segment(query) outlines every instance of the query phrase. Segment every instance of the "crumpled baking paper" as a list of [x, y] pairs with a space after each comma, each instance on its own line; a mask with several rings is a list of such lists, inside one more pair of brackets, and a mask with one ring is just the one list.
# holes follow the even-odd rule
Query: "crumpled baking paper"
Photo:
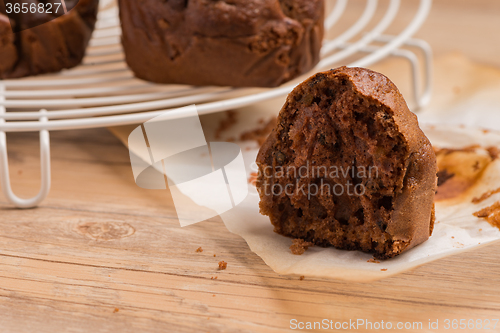
[[[258, 206], [259, 196], [254, 186], [250, 185], [248, 197], [239, 205], [221, 216], [228, 230], [244, 238], [252, 251], [258, 255], [278, 274], [293, 274], [308, 277], [334, 278], [362, 282], [370, 281], [398, 274], [428, 262], [450, 255], [473, 249], [500, 239], [500, 230], [482, 219], [476, 218], [472, 214], [500, 199], [500, 193], [479, 204], [472, 204], [471, 199], [487, 191], [500, 187], [500, 159], [489, 164], [478, 183], [468, 191], [466, 196], [460, 198], [460, 202], [436, 202], [436, 223], [432, 236], [425, 242], [392, 259], [382, 260], [378, 263], [372, 261], [372, 255], [356, 251], [348, 251], [331, 248], [311, 247], [302, 255], [293, 255], [289, 248], [293, 240], [275, 233], [268, 217], [260, 214]], [[439, 127], [435, 126], [423, 126], [424, 132], [436, 147], [460, 148], [475, 144], [490, 146], [500, 146], [500, 133], [443, 125]], [[244, 158], [247, 165], [247, 169], [251, 169], [258, 150], [246, 151]]]
[[[268, 217], [260, 214], [258, 193], [253, 185], [249, 185], [249, 195], [240, 205], [220, 215], [228, 230], [244, 238], [252, 251], [258, 255], [278, 274], [293, 274], [308, 277], [331, 278], [362, 282], [371, 281], [395, 275], [431, 261], [489, 244], [500, 239], [500, 230], [471, 214], [500, 200], [500, 193], [478, 204], [471, 203], [471, 198], [500, 187], [500, 160], [496, 159], [489, 165], [478, 182], [459, 200], [450, 200], [436, 203], [436, 222], [433, 234], [429, 240], [392, 259], [377, 262], [369, 261], [373, 256], [357, 251], [345, 251], [332, 248], [310, 247], [303, 255], [293, 255], [289, 248], [293, 240], [275, 233]], [[463, 56], [454, 54], [440, 58], [435, 62], [434, 96], [430, 105], [418, 113], [422, 129], [434, 145], [440, 148], [460, 148], [475, 144], [500, 147], [500, 71], [490, 67], [474, 64]], [[257, 124], [256, 119], [277, 114], [285, 98], [257, 104], [237, 111], [239, 121], [230, 131], [229, 136], [233, 136], [245, 126], [252, 123]], [[396, 83], [405, 97], [410, 95], [407, 74], [401, 67], [391, 60], [371, 68], [385, 74]], [[248, 174], [256, 171], [255, 160], [258, 148], [254, 142], [242, 142], [241, 146]], [[113, 133], [125, 141], [129, 128], [111, 128]], [[217, 122], [217, 115], [204, 117], [201, 122], [205, 124]], [[480, 128], [487, 128], [494, 131], [486, 132]]]
[[[310, 247], [303, 255], [293, 255], [289, 248], [292, 243], [292, 239], [276, 234], [267, 216], [262, 216], [258, 211], [259, 198], [255, 187], [251, 186], [249, 196], [241, 205], [221, 216], [228, 229], [244, 238], [253, 252], [257, 254], [275, 271], [280, 274], [293, 274], [309, 277], [333, 278], [353, 281], [364, 282], [385, 278], [411, 269], [428, 262], [468, 250], [472, 250], [500, 239], [500, 230], [487, 222], [471, 214], [500, 200], [500, 193], [478, 204], [471, 203], [472, 197], [477, 197], [486, 192], [500, 187], [500, 161], [497, 159], [490, 164], [479, 181], [460, 198], [436, 203], [436, 222], [433, 234], [429, 240], [392, 259], [375, 262], [368, 262], [373, 256], [357, 251], [347, 251], [330, 248]], [[433, 98], [429, 106], [417, 113], [422, 128], [434, 146], [441, 148], [460, 148], [476, 144], [486, 147], [491, 146], [500, 147], [500, 70], [490, 67], [476, 64], [459, 54], [450, 54], [440, 58], [435, 61]], [[410, 96], [411, 87], [402, 63], [396, 63], [391, 59], [372, 68], [385, 74], [398, 85], [404, 96]], [[249, 168], [257, 155], [257, 149], [248, 151], [244, 157]], [[265, 106], [253, 106], [252, 112]], [[481, 129], [489, 129], [494, 131], [486, 132]], [[407, 101], [412, 105], [411, 96]]]

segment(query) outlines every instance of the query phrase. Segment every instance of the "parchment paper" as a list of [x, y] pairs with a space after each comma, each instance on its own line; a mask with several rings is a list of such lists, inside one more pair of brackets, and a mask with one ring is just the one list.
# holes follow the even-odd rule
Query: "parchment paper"
[[[332, 248], [311, 247], [302, 255], [293, 255], [289, 249], [292, 239], [274, 233], [269, 218], [260, 214], [258, 206], [259, 198], [254, 186], [249, 185], [249, 195], [241, 204], [221, 216], [228, 230], [244, 238], [252, 251], [258, 255], [278, 274], [294, 274], [309, 277], [321, 277], [360, 281], [370, 281], [394, 275], [443, 257], [474, 249], [500, 239], [500, 231], [484, 220], [474, 217], [472, 213], [490, 205], [500, 199], [500, 193], [478, 204], [472, 204], [471, 199], [487, 191], [500, 187], [500, 160], [496, 159], [488, 166], [479, 182], [458, 200], [436, 203], [437, 222], [432, 237], [427, 241], [395, 258], [376, 263], [367, 261], [373, 256], [356, 251], [345, 251]], [[500, 71], [494, 68], [475, 64], [460, 55], [450, 55], [438, 59], [435, 64], [434, 79], [434, 96], [430, 106], [418, 113], [421, 127], [434, 145], [443, 148], [460, 148], [475, 144], [500, 147]], [[254, 105], [237, 111], [238, 124], [225, 133], [225, 137], [233, 137], [244, 128], [257, 124], [257, 119], [277, 115], [285, 98]], [[389, 76], [398, 86], [411, 105], [407, 75], [402, 64], [386, 62], [372, 68]], [[256, 171], [255, 160], [258, 148], [255, 142], [240, 142], [248, 174]], [[124, 143], [130, 128], [111, 129]], [[215, 123], [222, 118], [218, 115], [202, 117], [203, 125]], [[499, 131], [484, 132], [481, 128], [488, 128]], [[209, 138], [212, 133], [205, 133]]]

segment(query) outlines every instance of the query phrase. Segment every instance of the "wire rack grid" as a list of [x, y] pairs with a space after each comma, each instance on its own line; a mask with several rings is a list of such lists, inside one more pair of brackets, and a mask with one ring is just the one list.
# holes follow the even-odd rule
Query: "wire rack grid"
[[[136, 79], [126, 65], [120, 42], [121, 33], [118, 16], [118, 9], [108, 4], [98, 13], [98, 20], [84, 60], [80, 66], [54, 74], [11, 80], [0, 80], [0, 186], [4, 195], [10, 203], [19, 208], [28, 208], [36, 206], [49, 194], [51, 176], [50, 167], [50, 131], [105, 127], [141, 123], [167, 112], [169, 118], [183, 117], [182, 107], [196, 103], [199, 114], [206, 114], [239, 108], [288, 94], [295, 87], [293, 83], [270, 89], [218, 87], [199, 87], [180, 85], [165, 85], [155, 84]], [[396, 18], [401, 6], [401, 0], [388, 0], [384, 14], [373, 26], [373, 21], [380, 4], [379, 0], [367, 0], [360, 16], [346, 29], [334, 39], [325, 39], [321, 51], [321, 59], [315, 70], [327, 69], [335, 65], [343, 65], [365, 67], [391, 56], [407, 59], [411, 66], [412, 93], [417, 109], [427, 104], [431, 94], [432, 50], [426, 42], [412, 37], [426, 19], [432, 4], [431, 0], [420, 0], [414, 15], [405, 28], [395, 35], [383, 34]], [[40, 132], [41, 188], [35, 197], [26, 199], [16, 196], [11, 189], [7, 153], [6, 132], [30, 132]], [[325, 31], [332, 29], [348, 8], [348, 0], [337, 0], [325, 20]], [[348, 65], [341, 61], [357, 55], [358, 59]], [[409, 47], [420, 50], [423, 55], [422, 61]]]

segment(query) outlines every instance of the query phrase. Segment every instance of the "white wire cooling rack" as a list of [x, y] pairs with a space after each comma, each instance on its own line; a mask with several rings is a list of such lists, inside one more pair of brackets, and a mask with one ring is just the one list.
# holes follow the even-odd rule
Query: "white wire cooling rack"
[[[117, 6], [110, 7], [99, 12], [95, 31], [82, 65], [59, 73], [13, 80], [0, 80], [0, 185], [7, 200], [18, 208], [29, 208], [38, 205], [49, 193], [51, 176], [50, 169], [50, 148], [49, 131], [83, 129], [141, 123], [166, 112], [172, 119], [184, 116], [180, 107], [196, 104], [200, 115], [238, 108], [288, 94], [295, 84], [286, 84], [280, 87], [271, 89], [204, 87], [153, 84], [136, 79], [126, 65], [120, 42], [120, 32]], [[431, 0], [420, 0], [414, 16], [398, 35], [388, 35], [384, 33], [397, 16], [401, 5], [401, 0], [388, 0], [385, 11], [380, 20], [373, 22], [380, 3], [376, 0], [366, 0], [366, 4], [360, 16], [342, 33], [332, 40], [324, 40], [317, 70], [330, 68], [336, 65], [342, 65], [366, 67], [389, 56], [405, 58], [411, 65], [411, 74], [414, 100], [418, 108], [424, 106], [430, 100], [432, 54], [431, 49], [425, 41], [411, 38], [424, 22], [431, 7]], [[6, 132], [27, 132], [40, 131], [41, 175], [41, 189], [35, 197], [27, 199], [19, 198], [11, 190], [7, 153]], [[348, 0], [337, 0], [325, 21], [326, 32], [333, 28], [348, 8]], [[421, 75], [419, 57], [407, 48], [420, 49], [423, 55], [423, 81]], [[345, 59], [362, 54], [357, 60], [347, 64]]]

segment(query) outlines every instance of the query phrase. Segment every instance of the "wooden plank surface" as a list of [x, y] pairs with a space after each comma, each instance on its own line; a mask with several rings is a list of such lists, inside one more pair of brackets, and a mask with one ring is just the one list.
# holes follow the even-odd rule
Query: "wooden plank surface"
[[[290, 331], [290, 321], [320, 321], [324, 319], [342, 322], [360, 319], [376, 322], [423, 322], [422, 330], [412, 329], [405, 331], [428, 332], [428, 322], [439, 320], [441, 330], [445, 319], [492, 319], [500, 317], [500, 243], [431, 263], [399, 276], [368, 284], [293, 277], [277, 275], [249, 250], [243, 239], [228, 232], [218, 217], [187, 228], [179, 228], [168, 191], [141, 190], [133, 181], [127, 149], [105, 129], [51, 133], [53, 183], [49, 198], [38, 209], [14, 210], [0, 195], [0, 332], [281, 332]], [[487, 1], [457, 1], [435, 1], [436, 8], [418, 36], [430, 40], [437, 53], [449, 51], [455, 47], [467, 51], [452, 29], [448, 30], [449, 40], [441, 29], [437, 38], [434, 31], [447, 22], [457, 29], [468, 29], [455, 22], [475, 22], [477, 31], [491, 31], [500, 21], [491, 19], [498, 7]], [[14, 190], [20, 195], [29, 196], [36, 193], [39, 182], [38, 134], [23, 134], [8, 135], [10, 165]], [[493, 52], [500, 45], [483, 40], [483, 46], [468, 50], [470, 58], [494, 64], [499, 59]], [[227, 270], [217, 270], [220, 259], [228, 263]], [[472, 32], [465, 37], [473, 40]], [[204, 252], [195, 252], [201, 246]]]
[[[472, 319], [498, 317], [500, 286], [499, 244], [432, 263], [396, 277], [368, 284], [279, 276], [269, 269], [262, 260], [250, 251], [242, 239], [228, 232], [218, 218], [186, 228], [180, 228], [174, 214], [168, 192], [138, 189], [133, 181], [126, 148], [105, 129], [52, 133], [54, 179], [50, 196], [40, 208], [21, 211], [10, 208], [3, 199], [0, 208], [0, 327], [5, 331], [45, 332], [66, 331], [129, 331], [214, 332], [288, 332], [292, 318], [301, 321], [365, 319], [373, 321], [420, 321], [427, 325], [428, 320], [461, 318]], [[10, 135], [11, 165], [15, 190], [25, 195], [32, 193], [37, 179], [37, 136], [32, 134]], [[217, 270], [220, 259], [229, 263], [226, 271]], [[201, 245], [203, 253], [195, 252]]]

